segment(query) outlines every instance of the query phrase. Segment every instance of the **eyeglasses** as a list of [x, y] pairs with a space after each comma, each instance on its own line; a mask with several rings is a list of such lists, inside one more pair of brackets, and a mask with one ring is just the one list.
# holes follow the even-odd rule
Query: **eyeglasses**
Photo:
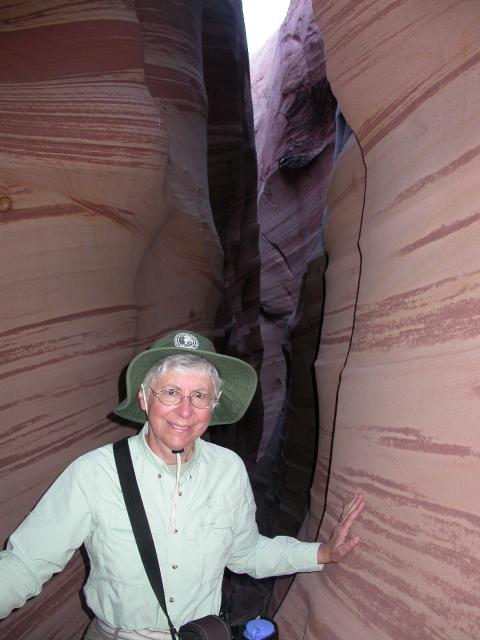
[[218, 400], [214, 398], [208, 393], [200, 391], [194, 391], [190, 394], [186, 395], [179, 392], [179, 390], [172, 388], [168, 388], [157, 391], [154, 390], [150, 387], [151, 392], [159, 402], [165, 405], [170, 406], [180, 405], [184, 398], [189, 398], [191, 405], [202, 410], [216, 405]]

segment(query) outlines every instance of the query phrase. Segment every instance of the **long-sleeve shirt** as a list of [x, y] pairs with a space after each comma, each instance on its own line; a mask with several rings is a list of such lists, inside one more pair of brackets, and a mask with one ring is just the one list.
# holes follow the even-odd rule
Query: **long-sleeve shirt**
[[[175, 468], [166, 464], [150, 450], [145, 438], [148, 428], [148, 422], [139, 434], [128, 440], [137, 479], [159, 559], [169, 615], [177, 627], [189, 620], [218, 612], [220, 608], [222, 576], [225, 568], [259, 578], [322, 569], [317, 560], [318, 543], [305, 543], [284, 535], [270, 538], [260, 535], [255, 520], [255, 505], [247, 472], [241, 459], [229, 450], [201, 440], [196, 440], [193, 458], [183, 465], [177, 497], [174, 532], [169, 528], [173, 494], [175, 487]], [[13, 608], [22, 606], [27, 599], [38, 594], [44, 584], [53, 574], [62, 570], [78, 547], [84, 544], [90, 558], [90, 572], [84, 590], [88, 605], [99, 619], [113, 626], [128, 629], [168, 629], [168, 624], [149, 583], [137, 548], [124, 502], [114, 461], [112, 445], [107, 445], [81, 456], [64, 471], [10, 538], [6, 550], [0, 553], [0, 618], [7, 616]]]

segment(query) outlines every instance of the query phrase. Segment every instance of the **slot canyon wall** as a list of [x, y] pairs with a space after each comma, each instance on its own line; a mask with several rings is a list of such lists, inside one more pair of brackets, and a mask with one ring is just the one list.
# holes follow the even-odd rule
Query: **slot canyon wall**
[[[323, 279], [325, 260], [321, 230], [328, 184], [333, 164], [335, 141], [335, 118], [336, 102], [326, 78], [324, 48], [319, 30], [314, 20], [311, 3], [304, 0], [293, 0], [281, 27], [251, 59], [252, 95], [255, 123], [255, 139], [259, 174], [257, 204], [261, 273], [259, 325], [264, 349], [261, 372], [261, 382], [264, 405], [263, 429], [257, 463], [252, 469], [251, 478], [257, 506], [257, 520], [261, 533], [269, 536], [298, 534], [308, 508], [308, 498], [316, 457], [317, 423], [313, 364], [317, 349], [323, 302]], [[254, 580], [244, 576], [235, 576], [232, 581], [232, 623], [238, 623], [268, 610], [275, 580]], [[275, 597], [285, 594], [283, 583]]]
[[[254, 483], [258, 490], [257, 503], [263, 531], [269, 535], [297, 533], [305, 514], [307, 493], [315, 460], [315, 414], [312, 366], [316, 353], [323, 302], [322, 279], [325, 263], [321, 229], [335, 146], [335, 102], [326, 77], [324, 47], [309, 2], [293, 0], [282, 26], [251, 60], [252, 94], [255, 117], [255, 135], [259, 173], [258, 182], [257, 211], [260, 233], [261, 278], [260, 299], [260, 325], [264, 350], [262, 368], [262, 387], [265, 404], [263, 434], [259, 462], [255, 470]], [[306, 278], [306, 265], [310, 262], [310, 277]]]
[[[107, 417], [117, 403], [120, 374], [133, 355], [166, 331], [186, 327], [209, 334], [222, 350], [241, 355], [258, 368], [262, 344], [258, 327], [259, 267], [255, 205], [256, 167], [249, 86], [250, 82], [241, 3], [231, 2], [172, 0], [165, 2], [106, 0], [69, 1], [35, 0], [0, 3], [0, 198], [2, 239], [1, 266], [1, 335], [0, 522], [2, 544], [61, 470], [81, 453], [133, 432]], [[0, 638], [19, 640], [79, 640], [88, 621], [78, 596], [86, 572], [78, 552], [64, 571], [48, 582], [41, 594], [0, 623]], [[240, 452], [247, 462], [255, 461], [261, 437], [262, 402], [259, 396], [242, 425], [218, 428], [212, 437]]]
[[[222, 350], [243, 356], [260, 371], [264, 341], [265, 429], [260, 393], [242, 424], [212, 429], [211, 438], [238, 451], [252, 470], [262, 529], [268, 533], [295, 533], [305, 516], [308, 485], [315, 465], [308, 515], [299, 534], [306, 539], [327, 538], [344, 499], [355, 490], [365, 494], [368, 505], [356, 528], [364, 543], [344, 565], [276, 582], [272, 604], [283, 640], [409, 640], [474, 638], [480, 625], [478, 603], [480, 556], [476, 546], [479, 439], [476, 426], [480, 395], [476, 359], [479, 347], [478, 220], [480, 126], [477, 121], [480, 17], [476, 0], [313, 0], [293, 0], [285, 24], [252, 62], [258, 159], [258, 222], [255, 210], [256, 170], [247, 55], [239, 0], [31, 1], [0, 3], [0, 222], [2, 226], [1, 332], [0, 525], [3, 542], [59, 472], [82, 452], [133, 432], [107, 417], [117, 401], [120, 372], [134, 354], [164, 332], [181, 326], [208, 333]], [[78, 596], [86, 569], [77, 553], [65, 571], [46, 584], [43, 593], [0, 624], [0, 638], [20, 640], [78, 640], [88, 621]], [[336, 103], [355, 133], [334, 158]], [[250, 607], [252, 595], [238, 596], [240, 609]], [[311, 366], [315, 359], [316, 394]]]
[[319, 449], [306, 532], [314, 537], [321, 521], [321, 537], [328, 537], [343, 500], [354, 491], [365, 493], [367, 506], [356, 529], [364, 543], [344, 565], [330, 567], [320, 575], [298, 575], [277, 615], [282, 635], [290, 640], [387, 640], [468, 639], [478, 636], [480, 610], [478, 606], [480, 555], [477, 539], [480, 522], [478, 461], [480, 451], [478, 362], [480, 342], [479, 250], [480, 130], [478, 118], [480, 13], [477, 1], [361, 0], [313, 0], [314, 13], [325, 42], [328, 79], [341, 110], [356, 135], [349, 140], [336, 163], [328, 195], [325, 243], [328, 256], [325, 308], [316, 369], [320, 424]]

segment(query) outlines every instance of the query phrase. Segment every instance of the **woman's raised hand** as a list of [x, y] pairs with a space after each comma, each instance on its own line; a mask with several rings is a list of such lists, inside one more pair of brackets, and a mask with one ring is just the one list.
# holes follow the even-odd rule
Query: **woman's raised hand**
[[318, 563], [323, 564], [342, 561], [341, 560], [361, 542], [359, 536], [350, 536], [351, 529], [356, 519], [360, 514], [364, 507], [364, 497], [360, 494], [355, 494], [352, 500], [344, 506], [340, 518], [335, 526], [328, 542], [320, 546], [317, 556]]

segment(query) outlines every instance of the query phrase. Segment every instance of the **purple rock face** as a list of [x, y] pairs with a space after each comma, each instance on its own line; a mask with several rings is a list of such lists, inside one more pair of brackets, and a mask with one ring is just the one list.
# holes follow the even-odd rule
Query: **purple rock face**
[[[282, 347], [289, 348], [289, 331], [298, 313], [300, 293], [308, 261], [314, 252], [323, 253], [320, 231], [334, 152], [336, 102], [330, 90], [326, 75], [323, 43], [308, 2], [299, 1], [291, 4], [286, 20], [280, 29], [252, 59], [252, 92], [255, 114], [255, 128], [259, 170], [258, 211], [260, 230], [260, 249], [262, 266], [260, 323], [264, 347], [262, 381], [265, 403], [264, 429], [260, 453], [265, 452], [280, 415], [286, 391], [287, 370]], [[318, 337], [319, 314], [312, 322], [312, 333]], [[305, 361], [305, 366], [313, 365], [313, 352]]]
[[[297, 535], [304, 518], [317, 454], [318, 435], [315, 384], [313, 370], [318, 344], [323, 305], [323, 280], [326, 261], [322, 232], [328, 184], [333, 164], [336, 102], [330, 90], [326, 75], [323, 41], [314, 20], [310, 2], [292, 2], [287, 16], [281, 28], [252, 59], [252, 85], [259, 178], [258, 209], [262, 271], [260, 324], [264, 346], [262, 381], [265, 404], [264, 427], [259, 459], [253, 477], [258, 510], [257, 517], [261, 531], [268, 535]], [[278, 605], [285, 592], [285, 580], [275, 588], [274, 604]]]

